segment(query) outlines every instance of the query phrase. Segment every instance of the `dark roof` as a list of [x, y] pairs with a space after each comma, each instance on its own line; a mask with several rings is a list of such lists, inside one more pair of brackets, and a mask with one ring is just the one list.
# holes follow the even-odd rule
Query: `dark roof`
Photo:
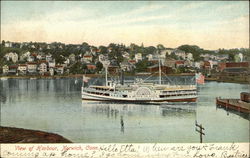
[[226, 68], [222, 71], [228, 73], [241, 73], [248, 72], [250, 71], [246, 68]]

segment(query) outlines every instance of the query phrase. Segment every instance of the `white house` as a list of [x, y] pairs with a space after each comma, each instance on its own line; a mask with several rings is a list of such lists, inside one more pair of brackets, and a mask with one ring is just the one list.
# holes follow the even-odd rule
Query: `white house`
[[124, 52], [122, 55], [124, 58], [129, 59], [130, 57], [129, 53], [128, 52]]
[[55, 63], [56, 65], [55, 60], [55, 59], [48, 61], [48, 64], [49, 68], [54, 67], [55, 67]]
[[187, 58], [186, 57], [186, 55], [185, 51], [180, 50], [176, 49], [174, 51], [175, 55], [182, 58], [183, 59]]
[[45, 55], [47, 56], [45, 57], [47, 61], [49, 61], [53, 60], [52, 55], [51, 54], [47, 54], [49, 55]]
[[54, 74], [54, 68], [50, 67], [52, 68], [49, 68], [49, 72], [52, 77]]
[[27, 52], [23, 54], [20, 56], [20, 60], [24, 60], [29, 58], [27, 57], [29, 57], [31, 53], [28, 51]]
[[6, 41], [4, 46], [7, 47], [12, 47], [12, 42], [7, 41], [7, 43]]
[[47, 72], [47, 64], [45, 62], [41, 62], [43, 63], [40, 63], [39, 67], [38, 67], [40, 75], [41, 74], [45, 74], [43, 73]]
[[193, 54], [191, 53], [187, 53], [186, 55], [186, 59], [191, 60], [193, 60]]
[[8, 74], [9, 68], [7, 65], [5, 65], [1, 68], [3, 69], [3, 74]]
[[73, 53], [69, 55], [69, 58], [70, 62], [75, 62], [76, 61], [75, 54], [74, 55]]
[[153, 59], [153, 55], [151, 54], [149, 54], [147, 55], [148, 61], [151, 61]]
[[136, 55], [135, 53], [135, 59], [137, 63], [139, 60], [142, 60], [142, 54], [141, 53], [137, 53]]
[[26, 74], [27, 70], [27, 65], [25, 64], [19, 64], [18, 67], [18, 72], [22, 74]]
[[37, 71], [37, 63], [32, 62], [28, 62], [27, 65], [27, 69], [28, 73], [36, 73]]
[[27, 61], [29, 62], [33, 62], [35, 59], [35, 57], [33, 56], [28, 56]]
[[56, 65], [55, 68], [55, 72], [56, 70], [57, 74], [63, 74], [64, 72], [64, 67], [60, 65]]
[[194, 67], [199, 68], [200, 70], [201, 66], [200, 62], [194, 62]]
[[18, 60], [18, 54], [17, 53], [9, 52], [11, 53], [8, 53], [4, 56], [8, 62], [9, 61], [12, 60], [15, 64]]

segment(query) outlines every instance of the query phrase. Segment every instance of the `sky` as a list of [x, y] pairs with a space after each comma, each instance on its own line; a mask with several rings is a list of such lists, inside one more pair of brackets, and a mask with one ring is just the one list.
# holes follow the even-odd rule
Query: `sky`
[[102, 45], [106, 46], [111, 43], [122, 43], [126, 45], [133, 43], [146, 46], [155, 46], [162, 43], [165, 47], [175, 48], [183, 44], [196, 45], [204, 49], [215, 50], [219, 48], [223, 48], [227, 49], [234, 48], [249, 48], [249, 1], [105, 1], [27, 1], [1, 1], [1, 40], [19, 42], [62, 42], [68, 44], [79, 44], [86, 42], [92, 45], [98, 46]]

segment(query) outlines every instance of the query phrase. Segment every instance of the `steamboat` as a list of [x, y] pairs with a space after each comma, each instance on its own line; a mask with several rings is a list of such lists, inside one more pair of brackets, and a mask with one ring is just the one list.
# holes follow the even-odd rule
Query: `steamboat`
[[149, 103], [184, 102], [196, 102], [197, 98], [197, 84], [191, 85], [178, 85], [162, 84], [161, 77], [161, 65], [159, 60], [159, 82], [157, 83], [151, 82], [153, 83], [146, 82], [142, 79], [138, 79], [133, 83], [129, 83], [125, 84], [121, 81], [120, 83], [112, 81], [108, 81], [107, 74], [107, 69], [109, 64], [103, 64], [105, 68], [106, 78], [106, 82], [104, 86], [95, 85], [85, 86], [83, 85], [81, 90], [82, 94], [82, 100], [97, 101], [117, 102], [136, 103]]

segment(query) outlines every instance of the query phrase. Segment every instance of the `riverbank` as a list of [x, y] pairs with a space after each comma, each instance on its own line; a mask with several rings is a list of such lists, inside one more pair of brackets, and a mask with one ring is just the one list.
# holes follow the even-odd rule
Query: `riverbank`
[[0, 143], [72, 143], [72, 142], [65, 138], [57, 134], [45, 132], [43, 131], [32, 130], [20, 128], [8, 127], [4, 127], [0, 126]]

